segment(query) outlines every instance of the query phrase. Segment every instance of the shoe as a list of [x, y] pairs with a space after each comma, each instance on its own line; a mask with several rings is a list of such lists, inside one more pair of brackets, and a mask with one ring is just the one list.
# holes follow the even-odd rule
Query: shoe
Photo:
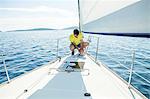
[[72, 51], [72, 55], [74, 55], [74, 51]]
[[86, 56], [83, 54], [78, 54], [78, 56]]

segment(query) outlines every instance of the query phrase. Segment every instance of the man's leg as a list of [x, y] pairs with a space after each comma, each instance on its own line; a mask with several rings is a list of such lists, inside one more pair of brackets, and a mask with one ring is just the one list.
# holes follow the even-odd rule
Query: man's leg
[[72, 51], [72, 55], [74, 55], [74, 51], [75, 47], [73, 44], [70, 44], [70, 50]]
[[85, 48], [90, 44], [87, 42], [82, 42], [82, 47]]
[[79, 55], [83, 55], [84, 53], [84, 49], [82, 43], [78, 44], [80, 45], [77, 45], [79, 53], [81, 54]]
[[80, 55], [84, 55], [84, 48], [85, 48], [90, 44], [87, 42], [83, 42], [80, 44], [80, 47], [79, 51]]
[[81, 48], [79, 50], [80, 55], [84, 55], [84, 50], [85, 49]]

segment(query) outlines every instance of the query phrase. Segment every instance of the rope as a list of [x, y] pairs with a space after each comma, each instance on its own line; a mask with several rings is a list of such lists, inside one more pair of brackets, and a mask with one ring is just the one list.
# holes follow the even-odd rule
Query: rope
[[[115, 59], [114, 59], [108, 55], [106, 53], [107, 57], [108, 57], [113, 60], [113, 61], [117, 63], [121, 66], [122, 66], [128, 70], [129, 70], [131, 69], [127, 67], [122, 64], [122, 63], [115, 61]], [[150, 83], [150, 81], [143, 77], [135, 71], [133, 69], [133, 73], [147, 82]]]

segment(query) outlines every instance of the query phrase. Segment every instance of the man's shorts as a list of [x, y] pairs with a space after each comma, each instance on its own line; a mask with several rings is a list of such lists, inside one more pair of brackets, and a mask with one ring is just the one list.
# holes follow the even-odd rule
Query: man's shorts
[[72, 46], [72, 45], [76, 48], [81, 48], [81, 44], [78, 44], [76, 47], [75, 45], [71, 43], [70, 46]]

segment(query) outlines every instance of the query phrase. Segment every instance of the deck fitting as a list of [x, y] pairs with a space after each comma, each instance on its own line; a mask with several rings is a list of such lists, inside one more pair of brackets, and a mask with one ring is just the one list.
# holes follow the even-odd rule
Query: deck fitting
[[24, 93], [28, 92], [27, 88], [26, 90], [25, 88]]
[[91, 94], [89, 93], [84, 93], [84, 96], [91, 96]]

